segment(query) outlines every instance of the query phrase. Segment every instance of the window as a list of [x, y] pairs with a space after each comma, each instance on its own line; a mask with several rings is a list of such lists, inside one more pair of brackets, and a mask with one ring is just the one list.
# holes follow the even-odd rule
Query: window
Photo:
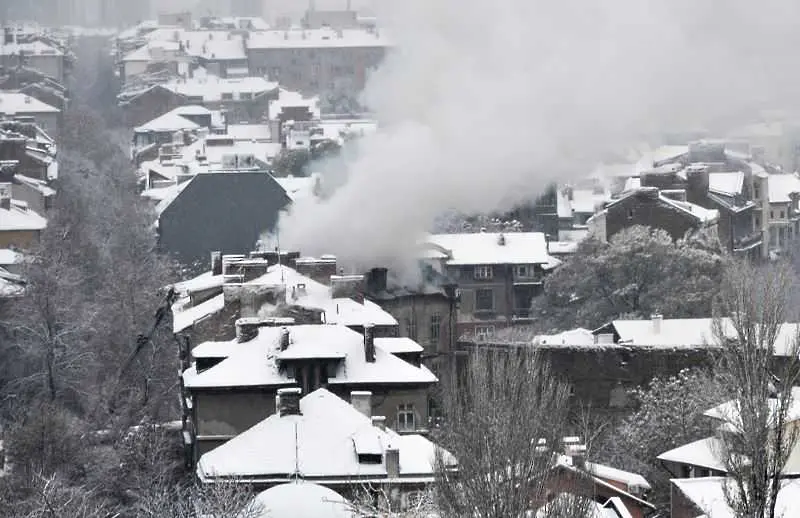
[[494, 310], [494, 291], [491, 289], [476, 289], [475, 292], [475, 311], [490, 311]]
[[417, 333], [416, 322], [413, 316], [405, 319], [405, 324], [407, 336], [413, 340], [417, 340]]
[[240, 95], [241, 100], [250, 100], [253, 98], [253, 94], [250, 92], [242, 92]]
[[224, 100], [233, 100], [233, 94], [231, 93], [222, 93], [221, 95], [221, 99]]
[[441, 319], [441, 315], [438, 313], [433, 313], [430, 318], [430, 328], [429, 332], [430, 340], [434, 342], [438, 341], [440, 337]]
[[775, 215], [774, 217], [774, 211], [772, 210], [770, 210], [770, 219], [774, 219]]
[[398, 405], [397, 422], [397, 427], [399, 431], [411, 431], [415, 430], [415, 417], [413, 404], [408, 403]]
[[480, 325], [475, 327], [474, 334], [476, 338], [484, 338], [484, 339], [488, 338], [494, 334], [495, 329], [493, 325]]
[[756, 215], [754, 215], [754, 225], [756, 229], [760, 228], [761, 224], [760, 216]]
[[517, 265], [514, 267], [515, 271], [515, 277], [520, 278], [529, 278], [533, 277], [533, 269], [531, 265]]
[[493, 278], [493, 270], [491, 266], [476, 266], [474, 270], [474, 278], [477, 279], [487, 280]]
[[627, 214], [627, 218], [629, 219], [633, 219], [635, 216], [635, 210], [633, 209], [628, 209]]
[[779, 217], [780, 219], [784, 219], [785, 217], [785, 212], [782, 208], [779, 213]]
[[754, 183], [753, 189], [754, 193], [754, 197], [755, 199], [759, 199], [760, 197], [760, 186], [758, 183]]

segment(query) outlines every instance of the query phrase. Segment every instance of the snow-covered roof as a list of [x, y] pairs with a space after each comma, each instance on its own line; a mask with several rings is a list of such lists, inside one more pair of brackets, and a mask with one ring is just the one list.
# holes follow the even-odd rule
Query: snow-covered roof
[[321, 118], [321, 110], [319, 100], [316, 96], [308, 98], [304, 97], [301, 93], [281, 88], [277, 99], [270, 101], [268, 109], [270, 118], [276, 119], [284, 108], [295, 107], [307, 107], [315, 119]]
[[[257, 337], [240, 344], [235, 339], [228, 342], [231, 353], [226, 359], [209, 369], [198, 373], [194, 366], [183, 373], [185, 385], [190, 388], [236, 387], [290, 385], [295, 381], [279, 370], [279, 360], [319, 357], [324, 358], [342, 358], [334, 375], [329, 377], [328, 385], [347, 384], [431, 384], [438, 380], [425, 366], [417, 367], [398, 358], [375, 344], [375, 362], [367, 362], [365, 354], [364, 336], [344, 326], [318, 324], [289, 326], [290, 346], [284, 351], [280, 351], [280, 340], [282, 331], [281, 327], [259, 327]], [[215, 342], [214, 349], [225, 347], [223, 342]]]
[[743, 172], [717, 172], [709, 174], [709, 190], [721, 194], [730, 196], [741, 193], [743, 188], [745, 176]]
[[525, 264], [541, 264], [548, 268], [557, 266], [561, 262], [548, 254], [545, 234], [536, 232], [520, 232], [498, 233], [482, 232], [478, 233], [442, 234], [428, 235], [423, 244], [432, 244], [447, 250], [450, 256], [446, 264], [453, 265]]
[[178, 311], [173, 311], [173, 332], [177, 333], [185, 330], [192, 326], [196, 323], [224, 309], [224, 296], [220, 294], [195, 306]]
[[726, 471], [724, 464], [720, 459], [720, 455], [723, 450], [721, 441], [716, 437], [707, 437], [673, 449], [656, 456], [658, 460], [702, 467], [719, 471]]
[[534, 345], [566, 345], [570, 346], [581, 345], [594, 345], [594, 336], [591, 331], [583, 328], [577, 328], [575, 329], [566, 331], [552, 335], [539, 335], [534, 337], [533, 342]]
[[189, 280], [178, 282], [173, 286], [176, 292], [180, 294], [188, 294], [192, 292], [201, 291], [214, 288], [219, 288], [221, 289], [224, 282], [224, 277], [221, 275], [213, 275], [213, 271], [208, 271]]
[[15, 92], [0, 92], [0, 114], [11, 115], [30, 113], [34, 114], [39, 113], [59, 113], [60, 110], [26, 94]]
[[320, 485], [302, 481], [276, 485], [260, 493], [255, 497], [253, 506], [258, 514], [255, 518], [354, 518], [353, 505], [340, 495], [331, 489]]
[[[732, 400], [716, 406], [703, 413], [703, 415], [723, 421], [739, 428], [739, 406], [737, 401]], [[800, 387], [796, 387], [792, 389], [792, 395], [790, 405], [786, 415], [786, 421], [789, 422], [795, 421], [800, 419]], [[774, 399], [769, 399], [768, 404], [772, 413], [777, 407], [777, 401]]]
[[[341, 324], [347, 326], [362, 326], [368, 324], [372, 324], [380, 326], [394, 326], [398, 324], [397, 320], [390, 314], [371, 301], [365, 299], [363, 304], [348, 298], [332, 298], [331, 291], [329, 287], [299, 273], [295, 270], [283, 265], [273, 265], [268, 268], [268, 273], [247, 283], [251, 285], [281, 285], [286, 286], [286, 304], [321, 310], [325, 312], [325, 322], [331, 324]], [[265, 317], [272, 308], [267, 308]]]
[[45, 181], [34, 178], [29, 177], [21, 174], [16, 174], [14, 177], [15, 181], [18, 181], [36, 190], [43, 196], [47, 197], [52, 196], [56, 194], [56, 190], [49, 186]]
[[788, 203], [791, 201], [790, 196], [791, 192], [800, 194], [800, 176], [796, 173], [792, 174], [770, 174], [768, 178], [768, 194], [770, 203]]
[[226, 127], [226, 131], [225, 135], [237, 140], [254, 141], [262, 141], [267, 142], [271, 140], [271, 130], [269, 125], [263, 124], [249, 124], [244, 123], [240, 124], [230, 124]]
[[[619, 343], [642, 347], [685, 347], [689, 348], [701, 346], [715, 345], [717, 341], [714, 335], [712, 318], [697, 318], [669, 319], [663, 318], [656, 327], [654, 319], [624, 320], [615, 320], [610, 323], [619, 336]], [[775, 345], [775, 355], [786, 355], [791, 348], [798, 329], [798, 323], [783, 323], [781, 327]], [[730, 319], [722, 319], [723, 331], [733, 337], [734, 333]], [[592, 332], [597, 335], [605, 326]]]
[[35, 212], [27, 208], [27, 205], [17, 200], [12, 200], [11, 204], [9, 209], [0, 208], [0, 231], [34, 231], [43, 230], [47, 225], [47, 220]]
[[149, 42], [145, 45], [125, 55], [122, 59], [123, 62], [146, 62], [155, 61], [158, 56], [162, 55], [168, 59], [174, 59], [180, 50], [180, 43], [176, 41], [161, 40], [157, 41]]
[[693, 216], [703, 223], [711, 223], [719, 219], [719, 211], [715, 209], [708, 209], [692, 203], [672, 199], [659, 192], [659, 199], [663, 202], [685, 213]]
[[0, 249], [0, 266], [12, 265], [17, 264], [23, 261], [24, 255], [17, 251], [10, 249]]
[[393, 354], [414, 353], [425, 351], [423, 347], [415, 341], [410, 338], [404, 337], [378, 337], [374, 339], [376, 345]]
[[[699, 477], [687, 479], [672, 479], [671, 483], [675, 485], [687, 499], [703, 512], [706, 518], [733, 518], [737, 516], [727, 503], [727, 493], [736, 492], [735, 484], [731, 480], [724, 477]], [[776, 516], [792, 516], [800, 507], [800, 479], [789, 479], [781, 482], [781, 488], [778, 493], [776, 504]]]
[[378, 481], [388, 479], [386, 463], [359, 463], [356, 443], [368, 443], [383, 453], [390, 447], [399, 450], [399, 480], [412, 479], [418, 482], [433, 481], [437, 445], [418, 435], [400, 435], [388, 428], [382, 429], [373, 425], [371, 420], [345, 401], [322, 387], [299, 400], [301, 415], [273, 415], [202, 456], [198, 462], [197, 473], [201, 480], [207, 481], [219, 477], [239, 477], [260, 480], [285, 480], [294, 473], [307, 480], [323, 480], [328, 484], [339, 482], [351, 484], [353, 479]]
[[650, 485], [642, 475], [601, 464], [586, 462], [586, 470], [593, 475], [600, 478], [617, 482], [624, 484], [630, 489], [634, 488], [647, 491], [651, 489]]
[[276, 177], [275, 179], [278, 183], [286, 192], [286, 193], [292, 201], [297, 201], [301, 199], [306, 199], [313, 198], [316, 190], [320, 182], [320, 178], [319, 174], [313, 174], [306, 177], [296, 177], [292, 176], [282, 177]]
[[328, 28], [319, 29], [310, 29], [272, 30], [251, 32], [247, 42], [247, 49], [311, 48], [360, 47], [385, 47], [391, 45], [382, 31], [369, 31], [362, 29], [347, 29], [338, 31]]
[[278, 84], [261, 77], [222, 78], [209, 74], [202, 76], [198, 74], [192, 78], [176, 80], [165, 83], [160, 86], [181, 95], [193, 98], [202, 98], [204, 102], [216, 102], [222, 100], [223, 94], [230, 94], [234, 100], [241, 100], [241, 94], [250, 94], [255, 96], [278, 89]]
[[6, 56], [23, 54], [28, 55], [38, 55], [59, 56], [63, 56], [64, 54], [61, 50], [40, 40], [36, 40], [29, 42], [7, 43], [0, 45], [0, 55], [6, 55]]
[[135, 133], [156, 132], [171, 132], [183, 130], [189, 130], [194, 131], [198, 130], [202, 127], [177, 113], [173, 110], [162, 115], [134, 129]]
[[643, 152], [634, 169], [636, 175], [650, 171], [658, 164], [671, 161], [678, 159], [689, 152], [689, 145], [668, 145], [663, 146]]
[[[25, 289], [25, 281], [21, 276], [12, 274], [0, 266], [0, 297], [15, 297], [23, 294]], [[0, 441], [0, 455], [2, 455], [2, 441]], [[0, 471], [0, 476], [2, 476], [2, 471]]]

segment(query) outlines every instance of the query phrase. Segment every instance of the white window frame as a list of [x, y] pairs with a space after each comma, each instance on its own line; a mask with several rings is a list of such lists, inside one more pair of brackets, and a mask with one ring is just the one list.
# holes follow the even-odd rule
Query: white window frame
[[514, 271], [516, 278], [525, 279], [534, 278], [534, 270], [533, 265], [527, 264], [520, 264], [514, 266]]
[[411, 403], [398, 404], [397, 413], [397, 427], [398, 431], [411, 431], [416, 430], [416, 416], [414, 410], [414, 405]]
[[430, 315], [430, 322], [429, 337], [432, 342], [435, 342], [439, 340], [441, 335], [441, 331], [442, 317], [440, 313], [437, 312]]
[[474, 278], [477, 280], [489, 280], [493, 279], [493, 267], [490, 265], [483, 265], [479, 266], [474, 266]]

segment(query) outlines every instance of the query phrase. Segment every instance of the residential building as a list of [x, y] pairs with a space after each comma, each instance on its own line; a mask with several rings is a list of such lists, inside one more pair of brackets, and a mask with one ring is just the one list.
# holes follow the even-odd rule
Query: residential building
[[[735, 490], [733, 481], [727, 477], [727, 470], [723, 455], [725, 448], [722, 436], [739, 433], [737, 423], [741, 420], [738, 401], [731, 400], [706, 411], [704, 415], [713, 420], [721, 434], [698, 440], [663, 453], [657, 457], [669, 472], [676, 478], [672, 480], [672, 518], [690, 518], [704, 513], [711, 517], [735, 517], [725, 497], [726, 488]], [[800, 473], [800, 445], [793, 445], [781, 470], [781, 479], [776, 508], [780, 515], [796, 508], [800, 501], [800, 485], [796, 480]], [[780, 424], [788, 430], [795, 430], [800, 416], [800, 388], [793, 388], [785, 423]], [[775, 411], [775, 402], [765, 401], [765, 405], [771, 413]], [[786, 431], [788, 437], [793, 432]]]
[[701, 231], [717, 240], [717, 228], [719, 211], [705, 208], [686, 201], [685, 191], [662, 191], [655, 187], [641, 187], [635, 190], [628, 191], [620, 197], [609, 203], [603, 209], [588, 220], [589, 235], [606, 242], [614, 235], [624, 229], [636, 225], [642, 225], [665, 230], [675, 241]]
[[[176, 154], [174, 147], [180, 148], [193, 142], [203, 134], [209, 133], [215, 125], [219, 125], [220, 121], [216, 120], [213, 113], [202, 106], [189, 105], [178, 107], [133, 129], [133, 139], [131, 151], [132, 160], [136, 163], [151, 155], [160, 156], [166, 154], [171, 156]], [[165, 148], [166, 144], [169, 149]]]
[[39, 181], [47, 183], [57, 180], [58, 174], [57, 147], [54, 140], [35, 123], [31, 117], [18, 117], [11, 120], [0, 119], [0, 161], [14, 169], [14, 175], [21, 175]]
[[754, 199], [758, 207], [760, 214], [756, 213], [753, 219], [753, 228], [755, 232], [760, 232], [767, 236], [769, 252], [773, 254], [779, 254], [792, 250], [797, 244], [800, 233], [800, 175], [793, 173], [791, 174], [761, 174], [754, 177]]
[[0, 90], [13, 91], [25, 94], [60, 110], [65, 110], [68, 103], [68, 93], [66, 87], [62, 84], [39, 71], [26, 66], [12, 68], [0, 66]]
[[0, 249], [26, 249], [35, 245], [39, 239], [40, 232], [46, 228], [47, 222], [45, 218], [28, 208], [27, 203], [12, 198], [12, 183], [0, 183]]
[[[195, 462], [208, 452], [231, 440], [275, 413], [278, 389], [292, 387], [310, 394], [321, 387], [331, 391], [331, 398], [346, 406], [345, 398], [349, 399], [365, 413], [375, 411], [401, 432], [413, 433], [426, 430], [428, 425], [428, 391], [438, 380], [426, 367], [403, 360], [376, 344], [372, 329], [368, 326], [363, 335], [342, 325], [334, 324], [286, 325], [275, 326], [275, 322], [268, 319], [246, 318], [237, 320], [237, 339], [221, 342], [205, 342], [192, 349], [193, 364], [183, 372], [182, 381], [187, 415], [186, 430], [191, 436]], [[224, 476], [218, 469], [215, 475], [212, 466], [206, 465], [205, 477]], [[239, 473], [239, 475], [270, 475], [281, 472], [265, 471], [260, 473]], [[223, 452], [218, 455], [224, 458], [233, 456]], [[307, 481], [313, 473], [305, 473]]]
[[24, 67], [37, 71], [56, 82], [64, 85], [66, 77], [66, 62], [65, 53], [60, 49], [41, 40], [37, 39], [26, 42], [8, 42], [0, 45], [0, 67], [7, 69], [12, 69]]
[[253, 75], [264, 76], [286, 88], [304, 93], [318, 94], [323, 92], [342, 91], [354, 94], [363, 89], [370, 72], [380, 65], [389, 45], [385, 36], [377, 30], [351, 29], [335, 29], [327, 27], [318, 29], [294, 29], [251, 32], [246, 44], [250, 70]]
[[428, 236], [422, 244], [421, 256], [440, 272], [458, 283], [460, 294], [456, 331], [459, 336], [466, 334], [480, 336], [491, 335], [497, 329], [517, 324], [530, 323], [532, 316], [530, 310], [532, 299], [542, 292], [545, 275], [561, 263], [548, 253], [547, 241], [543, 233], [521, 232], [497, 233], [481, 232], [468, 234], [441, 234]]
[[58, 140], [61, 115], [60, 110], [25, 94], [16, 92], [0, 91], [0, 118], [12, 119], [20, 117], [32, 117], [36, 124], [42, 128], [51, 138]]
[[590, 182], [590, 185], [579, 185], [575, 186], [569, 185], [562, 186], [556, 189], [556, 205], [559, 222], [559, 230], [578, 230], [587, 228], [587, 222], [593, 215], [603, 208], [605, 203], [611, 201], [611, 194], [601, 182]]
[[[202, 455], [197, 464], [197, 474], [201, 481], [208, 482], [223, 479], [234, 479], [260, 487], [274, 486], [294, 477], [333, 489], [340, 495], [355, 499], [365, 487], [380, 488], [402, 508], [407, 508], [410, 500], [434, 482], [436, 457], [441, 456], [455, 468], [455, 458], [419, 434], [399, 434], [390, 427], [391, 417], [374, 414], [373, 410], [389, 410], [387, 403], [374, 405], [375, 396], [368, 391], [353, 391], [347, 395], [349, 402], [333, 393], [338, 387], [330, 382], [327, 388], [318, 388], [302, 398], [299, 388], [280, 388], [274, 401], [277, 408], [251, 427], [220, 446]], [[386, 373], [388, 378], [404, 377]]]
[[[205, 261], [210, 251], [219, 250], [225, 253], [235, 253], [252, 248], [263, 233], [271, 231], [277, 222], [280, 212], [288, 206], [291, 200], [278, 182], [266, 171], [255, 169], [245, 169], [234, 172], [211, 172], [196, 175], [174, 188], [173, 195], [162, 200], [157, 207], [158, 242], [161, 249], [188, 267]], [[244, 160], [244, 155], [233, 155]], [[238, 168], [234, 163], [230, 169]]]
[[416, 284], [402, 281], [385, 268], [374, 268], [367, 273], [366, 288], [366, 296], [377, 303], [398, 321], [400, 328], [400, 336], [409, 338], [409, 344], [421, 344], [420, 351], [425, 364], [430, 367], [435, 374], [440, 375], [451, 363], [450, 359], [455, 350], [456, 328], [458, 309], [457, 284], [428, 265], [422, 265], [420, 269], [420, 280]]

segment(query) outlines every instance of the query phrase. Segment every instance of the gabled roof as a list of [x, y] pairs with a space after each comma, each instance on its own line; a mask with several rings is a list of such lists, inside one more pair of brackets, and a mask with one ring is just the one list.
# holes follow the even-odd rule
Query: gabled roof
[[300, 399], [301, 415], [271, 416], [201, 457], [197, 467], [198, 476], [204, 481], [227, 477], [238, 477], [266, 481], [276, 480], [284, 481], [295, 474], [309, 481], [319, 480], [328, 484], [337, 483], [352, 484], [354, 479], [380, 481], [388, 478], [385, 462], [377, 463], [360, 463], [356, 453], [357, 443], [367, 443], [382, 453], [389, 447], [399, 449], [399, 480], [410, 479], [417, 482], [429, 482], [433, 480], [437, 445], [418, 435], [400, 435], [388, 428], [382, 429], [372, 425], [371, 420], [348, 403], [324, 389], [319, 389]]
[[[728, 489], [735, 493], [736, 489], [734, 484], [724, 477], [700, 477], [687, 479], [674, 479], [670, 481], [681, 491], [685, 497], [695, 505], [706, 518], [734, 518], [736, 515], [727, 503], [725, 484], [729, 484]], [[800, 509], [800, 480], [796, 479], [783, 481], [777, 497], [776, 510], [776, 516], [793, 516], [797, 509]]]
[[45, 103], [23, 93], [13, 92], [0, 92], [0, 114], [15, 115], [30, 113], [34, 114], [39, 113], [60, 113], [59, 109]]
[[394, 354], [413, 353], [423, 352], [424, 348], [415, 341], [410, 338], [404, 337], [376, 337], [374, 339], [376, 345], [390, 353]]
[[623, 195], [607, 205], [604, 211], [607, 211], [626, 200], [635, 196], [652, 196], [655, 201], [663, 206], [667, 206], [681, 213], [691, 217], [701, 224], [711, 223], [719, 219], [719, 211], [712, 209], [708, 209], [692, 203], [675, 200], [664, 195], [660, 190], [655, 187], [639, 187], [638, 189], [626, 191]]
[[725, 472], [726, 468], [720, 458], [723, 445], [717, 437], [707, 437], [684, 445], [665, 452], [657, 456], [658, 460], [702, 467], [719, 471]]
[[178, 111], [181, 108], [177, 108], [158, 117], [134, 129], [135, 133], [156, 132], [165, 132], [185, 130], [199, 130], [201, 126], [182, 116]]
[[532, 232], [520, 232], [498, 233], [482, 232], [478, 233], [438, 234], [428, 235], [422, 245], [432, 244], [441, 249], [449, 256], [446, 260], [447, 265], [482, 265], [505, 264], [540, 264], [547, 268], [551, 268], [561, 264], [559, 260], [549, 255], [547, 251], [547, 245], [544, 233]]
[[[322, 358], [342, 358], [334, 375], [329, 377], [328, 385], [417, 384], [428, 385], [438, 380], [425, 366], [417, 367], [398, 358], [375, 344], [375, 362], [367, 362], [364, 349], [364, 336], [343, 326], [319, 324], [288, 326], [291, 341], [288, 349], [280, 352], [280, 340], [282, 329], [278, 327], [259, 327], [257, 337], [243, 343], [228, 341], [229, 355], [220, 363], [199, 374], [194, 366], [183, 373], [185, 385], [189, 388], [206, 388], [291, 385], [296, 382], [279, 368], [280, 360], [317, 357]], [[225, 347], [225, 342], [215, 342], [213, 348], [217, 351]], [[209, 348], [202, 344], [197, 347]]]

